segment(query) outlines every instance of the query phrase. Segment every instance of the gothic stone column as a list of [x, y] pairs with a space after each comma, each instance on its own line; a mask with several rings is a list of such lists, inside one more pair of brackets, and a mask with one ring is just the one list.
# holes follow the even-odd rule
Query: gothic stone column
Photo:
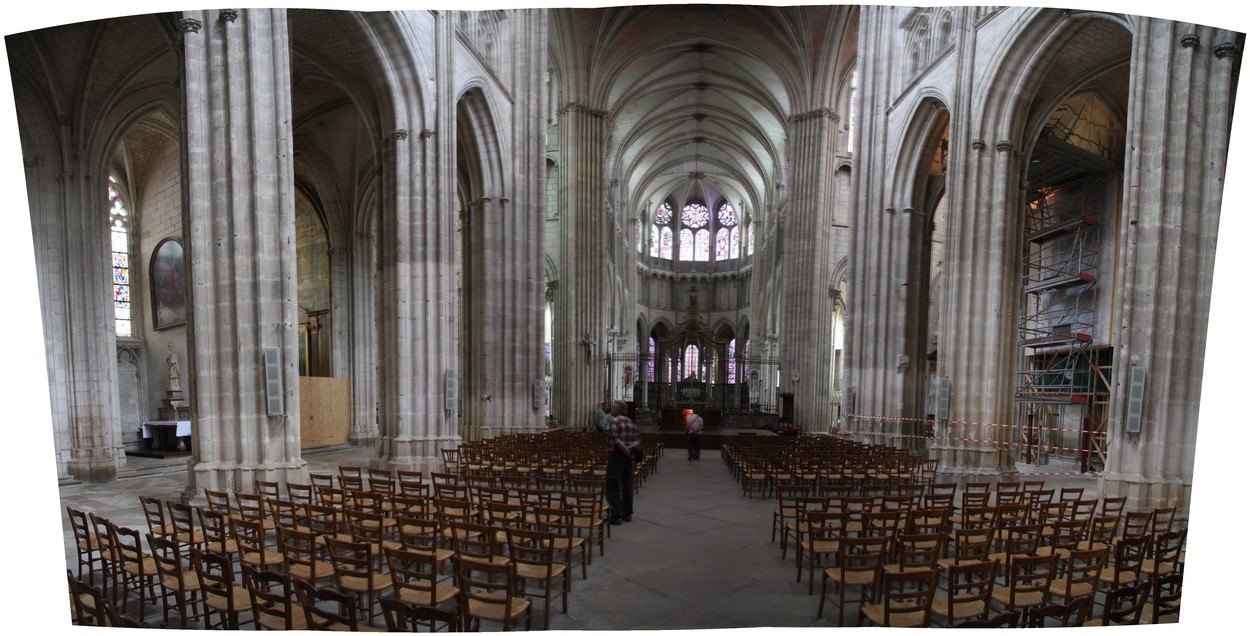
[[[185, 60], [185, 220], [190, 248], [191, 296], [189, 318], [194, 450], [186, 496], [197, 499], [203, 488], [227, 491], [253, 489], [255, 478], [281, 482], [305, 480], [307, 470], [300, 454], [298, 374], [297, 370], [293, 155], [291, 141], [290, 64], [287, 19], [285, 10], [187, 11], [182, 19]], [[282, 411], [271, 415], [267, 408], [264, 351], [275, 347], [281, 354]]]
[[[1107, 464], [1103, 474], [1103, 495], [1127, 495], [1129, 508], [1179, 506], [1186, 515], [1192, 481], [1196, 434], [1214, 259], [1233, 100], [1232, 81], [1239, 54], [1236, 34], [1212, 28], [1137, 17], [1131, 67], [1124, 213], [1119, 244], [1114, 335], [1115, 347]], [[1146, 376], [1139, 433], [1126, 430], [1130, 380], [1134, 368], [1145, 369]]]

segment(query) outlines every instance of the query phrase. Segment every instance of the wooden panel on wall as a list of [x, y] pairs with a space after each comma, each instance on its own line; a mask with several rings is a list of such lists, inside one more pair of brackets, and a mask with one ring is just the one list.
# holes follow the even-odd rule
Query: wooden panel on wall
[[301, 449], [344, 444], [348, 442], [351, 412], [350, 403], [350, 380], [343, 378], [311, 377], [300, 377], [300, 405]]

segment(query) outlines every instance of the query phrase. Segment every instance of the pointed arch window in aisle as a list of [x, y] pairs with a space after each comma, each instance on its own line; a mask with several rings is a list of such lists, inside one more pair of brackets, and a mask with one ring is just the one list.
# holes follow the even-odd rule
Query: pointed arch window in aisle
[[649, 352], [647, 364], [647, 382], [656, 382], [655, 373], [655, 363], [657, 352], [656, 338], [650, 336], [648, 345], [649, 347]]
[[684, 373], [683, 378], [688, 379], [693, 378], [700, 379], [699, 368], [699, 352], [697, 347], [693, 344], [687, 346], [684, 355]]
[[655, 210], [654, 221], [651, 231], [649, 250], [650, 256], [671, 260], [673, 235], [672, 230], [668, 225], [672, 219], [673, 215], [672, 207], [665, 201]]
[[115, 328], [116, 336], [132, 336], [130, 284], [128, 213], [114, 177], [110, 175], [108, 189], [110, 224], [110, 235]]
[[733, 384], [737, 382], [736, 369], [737, 365], [735, 355], [735, 351], [736, 339], [731, 339], [728, 344], [727, 349], [727, 382]]

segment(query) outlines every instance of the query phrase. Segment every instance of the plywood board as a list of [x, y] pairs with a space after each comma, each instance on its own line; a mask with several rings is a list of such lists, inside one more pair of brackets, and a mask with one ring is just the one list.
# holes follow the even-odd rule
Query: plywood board
[[344, 444], [348, 442], [351, 409], [350, 396], [350, 380], [344, 378], [300, 377], [300, 406], [301, 448], [305, 449]]

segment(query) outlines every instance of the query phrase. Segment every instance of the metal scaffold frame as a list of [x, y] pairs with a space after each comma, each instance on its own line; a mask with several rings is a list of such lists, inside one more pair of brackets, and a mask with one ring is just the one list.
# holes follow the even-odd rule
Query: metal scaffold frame
[[1105, 463], [1111, 347], [1093, 347], [1094, 333], [1097, 326], [1097, 292], [1101, 239], [1102, 178], [1093, 178], [1060, 188], [1033, 191], [1025, 221], [1025, 248], [1022, 260], [1022, 301], [1019, 328], [1020, 365], [1015, 394], [1017, 410], [1014, 440], [1023, 449], [1021, 460], [1027, 463], [1048, 463], [1052, 456], [1077, 462], [1082, 472], [1100, 470]]

